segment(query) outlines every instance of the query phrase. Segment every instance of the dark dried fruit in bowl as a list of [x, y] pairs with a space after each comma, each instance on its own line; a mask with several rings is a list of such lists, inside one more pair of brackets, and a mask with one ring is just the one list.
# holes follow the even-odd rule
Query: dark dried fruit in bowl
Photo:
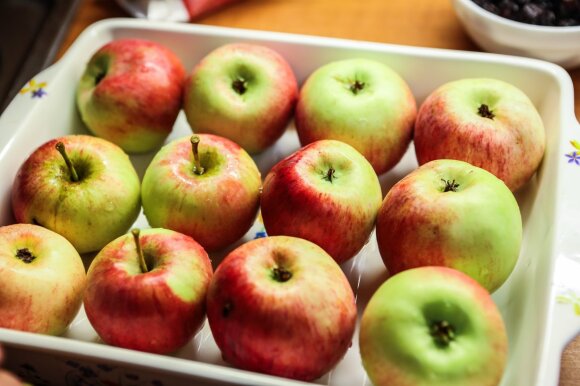
[[505, 18], [524, 23], [531, 24], [549, 26], [576, 26], [580, 25], [580, 0], [473, 0], [473, 2], [488, 11]]

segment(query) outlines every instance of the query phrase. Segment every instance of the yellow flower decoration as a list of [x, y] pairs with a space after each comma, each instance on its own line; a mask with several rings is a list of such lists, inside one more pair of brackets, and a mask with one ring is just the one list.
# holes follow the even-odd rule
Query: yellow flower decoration
[[559, 303], [566, 304], [571, 304], [573, 307], [574, 311], [576, 315], [580, 316], [580, 298], [577, 294], [572, 292], [567, 292], [569, 293], [561, 294], [557, 295], [556, 299]]
[[47, 82], [42, 82], [38, 83], [33, 79], [28, 82], [27, 86], [23, 87], [20, 91], [20, 94], [25, 94], [29, 92], [33, 93], [32, 94], [32, 98], [36, 98], [37, 97], [39, 98], [45, 95], [46, 95], [46, 91], [43, 89], [47, 86]]

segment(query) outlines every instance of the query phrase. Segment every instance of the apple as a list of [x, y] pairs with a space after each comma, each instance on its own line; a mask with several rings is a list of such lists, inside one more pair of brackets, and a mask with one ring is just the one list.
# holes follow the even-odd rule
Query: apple
[[86, 278], [85, 269], [80, 256], [71, 243], [59, 234], [34, 224], [12, 224], [0, 227], [0, 327], [5, 328], [50, 335], [60, 335], [64, 333], [80, 309]]
[[186, 81], [183, 107], [188, 122], [194, 133], [208, 133], [222, 136], [234, 141], [250, 153], [257, 153], [263, 151], [281, 137], [293, 113], [298, 93], [298, 85], [292, 69], [286, 60], [277, 52], [265, 46], [246, 43], [231, 43], [219, 47], [208, 54], [194, 68]]
[[20, 167], [15, 177], [11, 192], [13, 213], [17, 222], [37, 224], [52, 230], [66, 237], [81, 254], [98, 250], [115, 238], [127, 231], [140, 213], [140, 183], [139, 178], [128, 156], [121, 148], [106, 140], [88, 135], [69, 135], [48, 141], [33, 151]]
[[87, 286], [84, 297], [84, 305], [88, 320], [104, 342], [115, 346], [153, 353], [172, 353], [187, 343], [201, 326], [205, 319], [205, 298], [213, 270], [207, 252], [191, 237], [167, 229], [153, 228], [133, 231], [114, 240], [102, 249], [91, 263], [87, 276]]
[[90, 59], [77, 87], [76, 102], [82, 119], [89, 131], [116, 144], [129, 153], [141, 153], [148, 152], [161, 146], [170, 133], [181, 109], [183, 88], [186, 74], [180, 59], [168, 48], [156, 42], [140, 39], [116, 39], [99, 48]]
[[375, 386], [444, 385], [449, 386], [498, 386], [501, 380], [507, 363], [508, 339], [502, 316], [487, 290], [465, 274], [448, 267], [420, 267], [396, 274], [385, 281], [373, 295], [365, 308], [361, 319], [359, 339], [360, 353], [364, 368]]
[[431, 93], [421, 105], [417, 117], [414, 135], [414, 147], [419, 164], [424, 164], [432, 160], [445, 158], [462, 160], [487, 170], [503, 180], [512, 191], [518, 190], [530, 180], [539, 166], [545, 150], [545, 132], [542, 119], [534, 105], [525, 93], [514, 85], [497, 79], [483, 78], [465, 78], [444, 84]]
[[264, 181], [261, 202], [261, 213], [266, 231], [270, 235], [285, 235], [299, 237], [313, 242], [321, 247], [340, 264], [357, 254], [368, 240], [374, 228], [377, 214], [382, 202], [382, 194], [379, 180], [370, 163], [353, 147], [343, 142], [334, 140], [320, 140], [305, 146], [277, 163], [267, 175]]
[[354, 295], [349, 283], [339, 265], [323, 250], [315, 244], [299, 238], [283, 236], [271, 236], [246, 242], [229, 253], [217, 268], [209, 287], [207, 301], [207, 315], [212, 334], [225, 360], [236, 367], [248, 370], [305, 381], [317, 379], [330, 370], [344, 355], [351, 344], [356, 324], [357, 312]]
[[505, 183], [486, 170], [458, 160], [436, 160], [425, 164], [411, 172], [393, 186], [385, 197], [377, 217], [376, 236], [380, 254], [390, 274], [394, 274], [410, 268], [430, 265], [445, 266], [457, 269], [469, 275], [492, 293], [507, 280], [518, 260], [522, 238], [522, 219], [517, 201]]
[[301, 88], [295, 114], [295, 123], [300, 142], [303, 146], [312, 142], [323, 139], [334, 139], [348, 143], [365, 156], [379, 175], [391, 169], [403, 156], [410, 144], [417, 108], [415, 99], [407, 83], [393, 70], [382, 62], [361, 58], [354, 58], [331, 62], [315, 70], [307, 79]]
[[259, 207], [261, 176], [256, 164], [244, 149], [229, 139], [209, 134], [200, 134], [176, 139], [163, 147], [155, 156], [145, 172], [142, 183], [142, 203], [145, 216], [151, 226], [171, 229], [191, 236], [209, 252], [220, 250], [240, 239], [252, 226], [256, 218]]

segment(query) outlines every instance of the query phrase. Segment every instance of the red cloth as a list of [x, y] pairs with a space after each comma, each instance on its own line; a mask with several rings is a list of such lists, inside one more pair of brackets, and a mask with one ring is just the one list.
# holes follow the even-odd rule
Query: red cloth
[[234, 2], [240, 0], [183, 0], [183, 1], [191, 19], [193, 19], [217, 9], [218, 8]]

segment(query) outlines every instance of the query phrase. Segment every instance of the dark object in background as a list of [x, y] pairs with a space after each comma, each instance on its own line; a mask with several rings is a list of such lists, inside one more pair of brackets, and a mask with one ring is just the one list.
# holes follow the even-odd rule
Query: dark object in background
[[531, 24], [549, 26], [576, 26], [580, 25], [580, 0], [472, 0], [478, 5], [488, 11], [500, 16], [516, 21]]
[[0, 114], [20, 90], [32, 77], [52, 63], [80, 0], [0, 0]]

